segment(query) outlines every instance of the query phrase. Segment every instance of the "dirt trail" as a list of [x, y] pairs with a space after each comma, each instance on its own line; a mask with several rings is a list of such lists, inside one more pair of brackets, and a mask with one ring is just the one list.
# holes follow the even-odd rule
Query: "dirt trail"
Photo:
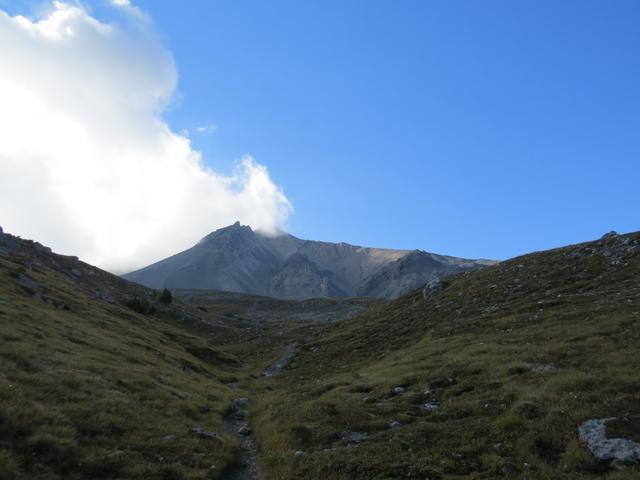
[[[261, 480], [262, 476], [260, 472], [258, 458], [258, 450], [249, 424], [247, 420], [247, 407], [250, 400], [248, 397], [239, 397], [234, 400], [234, 409], [224, 417], [224, 425], [226, 430], [237, 438], [240, 444], [240, 448], [238, 452], [235, 464], [228, 470], [224, 476], [224, 480]], [[296, 345], [287, 345], [281, 357], [274, 363], [265, 368], [262, 376], [269, 377], [273, 377], [279, 375], [284, 367], [287, 365], [295, 353], [296, 349]], [[230, 386], [237, 392], [240, 393], [240, 385], [234, 384]]]
[[247, 415], [246, 407], [248, 403], [249, 399], [245, 397], [239, 397], [234, 403], [234, 410], [225, 417], [224, 422], [225, 428], [238, 439], [240, 446], [235, 464], [226, 474], [223, 478], [226, 480], [259, 480], [262, 478], [259, 471], [257, 447], [249, 426], [246, 419]]
[[284, 367], [287, 365], [295, 353], [296, 349], [296, 344], [286, 345], [283, 355], [273, 364], [269, 366], [264, 370], [263, 375], [267, 377], [273, 377], [279, 375]]

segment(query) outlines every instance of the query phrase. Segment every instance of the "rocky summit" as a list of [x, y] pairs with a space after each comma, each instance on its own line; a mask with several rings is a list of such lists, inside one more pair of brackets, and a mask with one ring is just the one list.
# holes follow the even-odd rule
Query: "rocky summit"
[[192, 248], [123, 276], [129, 280], [153, 288], [209, 289], [262, 295], [287, 299], [300, 299], [318, 297], [362, 297], [395, 298], [432, 280], [437, 280], [451, 274], [480, 268], [496, 263], [489, 260], [473, 260], [435, 254], [419, 250], [398, 250], [355, 246], [350, 244], [303, 240], [285, 233], [274, 236], [265, 235], [238, 223], [215, 231], [205, 237]]

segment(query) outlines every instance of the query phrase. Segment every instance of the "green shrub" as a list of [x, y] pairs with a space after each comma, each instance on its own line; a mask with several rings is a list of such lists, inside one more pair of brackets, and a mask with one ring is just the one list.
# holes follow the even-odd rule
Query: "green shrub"
[[134, 311], [141, 314], [151, 314], [155, 313], [156, 309], [148, 300], [137, 297], [124, 301], [124, 305]]
[[164, 305], [168, 305], [172, 303], [172, 296], [171, 291], [166, 288], [164, 288], [159, 298], [159, 302]]

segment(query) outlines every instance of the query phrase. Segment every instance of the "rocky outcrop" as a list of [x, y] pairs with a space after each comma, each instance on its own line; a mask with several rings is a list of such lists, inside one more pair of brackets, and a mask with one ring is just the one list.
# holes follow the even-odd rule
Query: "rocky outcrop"
[[432, 278], [427, 282], [423, 288], [422, 293], [424, 299], [427, 300], [432, 297], [436, 293], [443, 289], [443, 284], [441, 279], [436, 277], [437, 278]]

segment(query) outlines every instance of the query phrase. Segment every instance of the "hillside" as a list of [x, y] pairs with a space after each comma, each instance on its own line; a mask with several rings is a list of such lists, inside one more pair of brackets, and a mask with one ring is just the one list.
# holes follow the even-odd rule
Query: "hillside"
[[578, 427], [588, 420], [608, 418], [607, 436], [640, 443], [640, 360], [637, 353], [640, 348], [640, 233], [623, 236], [609, 235], [599, 241], [520, 257], [483, 270], [448, 277], [442, 290], [425, 299], [418, 290], [378, 309], [322, 329], [301, 346], [275, 385], [266, 390], [252, 413], [269, 479], [290, 478], [323, 479], [413, 479], [512, 478], [533, 479], [638, 478], [640, 471], [637, 466], [597, 461], [579, 438]]
[[154, 288], [206, 289], [246, 293], [288, 299], [301, 299], [319, 297], [365, 297], [394, 298], [435, 278], [470, 269], [481, 268], [496, 262], [480, 260], [470, 260], [433, 254], [417, 250], [395, 250], [361, 247], [345, 244], [302, 240], [291, 235], [266, 236], [254, 231], [249, 227], [237, 223], [209, 234], [192, 248], [144, 268], [124, 275], [126, 279]]
[[[219, 312], [204, 312], [175, 299], [169, 305], [159, 302], [160, 292], [134, 284], [78, 261], [75, 257], [59, 256], [37, 243], [0, 233], [0, 479], [199, 479], [223, 477], [233, 470], [240, 443], [234, 434], [225, 431], [225, 417], [235, 397], [230, 385], [244, 369], [243, 360], [219, 346], [251, 341], [253, 330], [267, 327], [255, 322], [239, 330], [234, 321], [224, 316], [225, 304], [218, 301]], [[268, 356], [268, 349], [255, 348]]]
[[[640, 358], [640, 233], [625, 235], [609, 234], [598, 241], [530, 254], [480, 270], [451, 275], [431, 289], [417, 289], [393, 301], [345, 299], [284, 300], [215, 291], [175, 290], [171, 304], [160, 302], [160, 292], [121, 279], [69, 257], [57, 255], [37, 243], [0, 233], [0, 479], [105, 479], [250, 480], [441, 479], [590, 479], [631, 480], [640, 476]], [[597, 448], [594, 436], [604, 421], [608, 439]], [[621, 445], [628, 449], [625, 461], [610, 458]], [[591, 450], [607, 457], [599, 461]]]

